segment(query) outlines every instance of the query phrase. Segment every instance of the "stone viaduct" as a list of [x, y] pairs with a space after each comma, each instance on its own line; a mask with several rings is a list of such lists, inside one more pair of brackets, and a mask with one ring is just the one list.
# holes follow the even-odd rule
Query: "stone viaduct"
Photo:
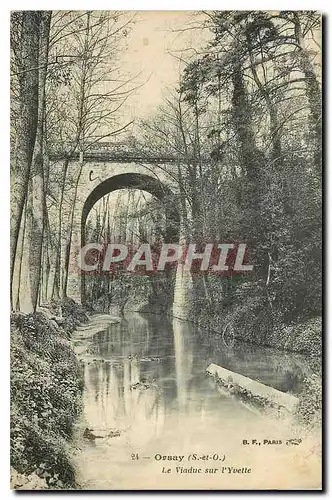
[[[181, 220], [179, 212], [177, 199], [178, 189], [176, 181], [164, 166], [178, 162], [177, 158], [169, 156], [155, 156], [115, 150], [108, 145], [98, 145], [98, 149], [72, 156], [68, 168], [77, 171], [82, 166], [75, 205], [67, 294], [80, 303], [84, 297], [85, 287], [84, 277], [80, 276], [78, 272], [77, 252], [85, 243], [85, 226], [88, 215], [94, 204], [105, 195], [118, 189], [133, 188], [144, 190], [162, 201], [166, 197], [175, 199], [166, 205], [174, 207], [166, 213], [168, 242], [179, 242], [181, 238]], [[172, 312], [174, 317], [184, 320], [188, 318], [190, 294], [192, 283], [190, 272], [183, 269], [182, 265], [178, 264], [176, 274]], [[55, 162], [64, 160], [60, 155], [54, 155], [50, 158]]]

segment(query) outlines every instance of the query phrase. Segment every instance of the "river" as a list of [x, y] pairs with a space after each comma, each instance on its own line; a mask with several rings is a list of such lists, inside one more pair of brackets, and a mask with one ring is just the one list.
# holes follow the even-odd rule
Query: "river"
[[[312, 437], [304, 437], [291, 419], [280, 419], [268, 417], [257, 410], [246, 405], [233, 396], [223, 393], [204, 372], [211, 361], [284, 391], [299, 393], [306, 368], [303, 357], [246, 345], [220, 346], [204, 340], [204, 332], [189, 324], [152, 315], [134, 313], [111, 325], [103, 316], [98, 324], [94, 321], [90, 340], [77, 340], [77, 345], [84, 346], [80, 351], [85, 380], [84, 401], [85, 438], [76, 459], [79, 482], [83, 489], [103, 490], [108, 489], [214, 489], [267, 488], [278, 488], [278, 478], [283, 475], [282, 487], [315, 487], [317, 472], [312, 461]], [[286, 446], [286, 440], [301, 436], [302, 446]], [[294, 460], [299, 464], [294, 468]]]

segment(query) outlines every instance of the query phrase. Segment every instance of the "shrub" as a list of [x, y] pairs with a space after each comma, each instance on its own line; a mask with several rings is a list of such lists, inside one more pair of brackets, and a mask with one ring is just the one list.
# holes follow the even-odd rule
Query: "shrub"
[[322, 380], [320, 376], [313, 374], [312, 376], [305, 379], [303, 385], [303, 389], [299, 398], [299, 403], [297, 411], [297, 417], [300, 423], [301, 423], [307, 427], [311, 428], [321, 424], [322, 414]]
[[42, 313], [28, 314], [13, 314], [11, 320], [11, 466], [20, 474], [28, 474], [36, 473], [41, 477], [47, 477], [47, 483], [56, 487], [60, 485], [73, 486], [75, 479], [74, 469], [71, 463], [68, 444], [73, 436], [74, 424], [81, 412], [83, 383], [82, 370], [71, 348], [65, 330], [57, 326]]

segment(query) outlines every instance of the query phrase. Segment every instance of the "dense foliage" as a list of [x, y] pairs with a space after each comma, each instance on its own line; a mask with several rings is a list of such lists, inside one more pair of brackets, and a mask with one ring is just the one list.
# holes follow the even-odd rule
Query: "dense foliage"
[[27, 315], [13, 314], [11, 320], [12, 331], [11, 342], [11, 464], [17, 472], [27, 475], [34, 473], [45, 479], [48, 486], [55, 489], [74, 485], [75, 478], [70, 451], [70, 442], [73, 437], [74, 425], [81, 411], [81, 397], [83, 386], [81, 368], [73, 352], [68, 339], [68, 334], [53, 321], [49, 320], [42, 312]]
[[210, 29], [211, 40], [200, 57], [194, 56], [185, 63], [178, 91], [170, 95], [157, 117], [144, 123], [143, 144], [149, 144], [153, 151], [172, 151], [180, 158], [178, 167], [166, 167], [177, 177], [180, 191], [181, 209], [187, 240], [198, 241], [246, 242], [255, 270], [242, 279], [205, 277], [194, 282], [193, 315], [202, 323], [222, 322], [221, 328], [234, 321], [236, 327], [255, 331], [257, 343], [263, 341], [267, 332], [283, 323], [304, 322], [321, 314], [321, 282], [322, 278], [321, 223], [321, 106], [320, 15], [314, 12], [234, 12], [208, 12], [206, 22], [200, 27]]

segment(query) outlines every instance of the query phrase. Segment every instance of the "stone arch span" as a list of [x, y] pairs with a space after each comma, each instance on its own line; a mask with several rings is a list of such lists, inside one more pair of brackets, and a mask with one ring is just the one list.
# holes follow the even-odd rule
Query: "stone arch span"
[[[88, 216], [93, 206], [104, 196], [112, 192], [122, 189], [134, 188], [142, 190], [152, 195], [163, 203], [165, 203], [166, 225], [166, 239], [168, 243], [179, 243], [180, 221], [180, 217], [178, 209], [176, 196], [168, 186], [157, 178], [145, 174], [139, 173], [128, 172], [109, 177], [96, 186], [87, 197], [83, 205], [80, 228], [81, 230], [81, 246], [85, 246], [85, 227]], [[85, 301], [85, 278], [82, 274], [80, 290], [81, 301]]]
[[[81, 278], [77, 263], [78, 252], [82, 247], [82, 226], [86, 221], [89, 212], [97, 201], [109, 192], [130, 187], [145, 190], [167, 204], [168, 227], [170, 233], [167, 237], [168, 242], [178, 242], [183, 240], [180, 222], [178, 198], [178, 185], [164, 167], [156, 164], [151, 165], [139, 164], [131, 162], [125, 163], [98, 161], [92, 161], [82, 169], [78, 161], [71, 161], [69, 167], [74, 177], [80, 171], [76, 193], [75, 204], [73, 208], [73, 216], [72, 235], [70, 248], [68, 281], [67, 288], [67, 295], [81, 304], [82, 298]], [[186, 273], [178, 264], [175, 281], [173, 307], [173, 316], [182, 319], [188, 318], [189, 311], [191, 280], [190, 273]], [[65, 246], [63, 252], [67, 251]]]
[[95, 203], [104, 196], [116, 190], [131, 188], [143, 190], [149, 193], [167, 205], [166, 216], [168, 232], [169, 242], [177, 242], [179, 237], [180, 216], [177, 208], [176, 197], [169, 187], [158, 179], [145, 174], [137, 173], [126, 173], [115, 175], [106, 179], [94, 188], [86, 199], [83, 206], [81, 224], [82, 237], [88, 215]]

